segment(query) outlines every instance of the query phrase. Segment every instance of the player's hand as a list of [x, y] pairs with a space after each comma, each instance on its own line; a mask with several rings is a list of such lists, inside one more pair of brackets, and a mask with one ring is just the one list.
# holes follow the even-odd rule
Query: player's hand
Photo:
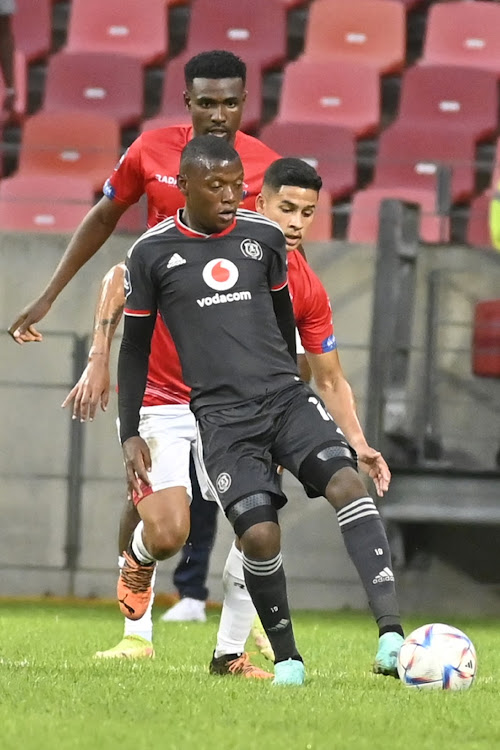
[[391, 479], [391, 473], [387, 464], [381, 453], [367, 445], [365, 448], [358, 450], [358, 462], [361, 470], [370, 476], [375, 485], [377, 496], [382, 497], [389, 487]]
[[140, 436], [135, 436], [128, 439], [123, 443], [122, 447], [127, 478], [128, 492], [131, 497], [134, 491], [138, 497], [143, 498], [143, 493], [141, 483], [150, 486], [150, 482], [148, 473], [151, 469], [151, 457], [148, 445]]
[[42, 341], [42, 336], [33, 326], [48, 314], [52, 304], [42, 297], [40, 297], [25, 308], [9, 328], [8, 331], [15, 341], [20, 344], [31, 341]]
[[73, 419], [79, 419], [81, 422], [92, 421], [95, 417], [98, 404], [100, 404], [102, 411], [106, 411], [109, 400], [110, 379], [108, 363], [101, 357], [97, 357], [89, 362], [82, 374], [79, 380], [69, 393], [63, 402], [62, 407], [64, 408], [73, 402]]

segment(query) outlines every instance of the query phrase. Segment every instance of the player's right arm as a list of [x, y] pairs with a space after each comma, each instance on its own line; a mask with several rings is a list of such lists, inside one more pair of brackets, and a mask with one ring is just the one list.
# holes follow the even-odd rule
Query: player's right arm
[[137, 201], [144, 192], [144, 177], [142, 165], [142, 137], [140, 136], [124, 154], [112, 175], [106, 182], [103, 189], [104, 195], [88, 213], [72, 237], [50, 280], [40, 296], [26, 307], [18, 316], [8, 330], [16, 342], [21, 344], [27, 341], [40, 341], [41, 337], [34, 325], [46, 316], [57, 297], [79, 270], [101, 247], [113, 232], [119, 219], [129, 206]]
[[63, 402], [62, 407], [66, 407], [73, 401], [73, 419], [79, 419], [83, 422], [94, 419], [99, 402], [102, 410], [106, 411], [109, 399], [110, 376], [109, 371], [109, 362], [112, 341], [117, 327], [121, 319], [125, 302], [125, 293], [124, 286], [125, 264], [118, 264], [109, 270], [102, 280], [95, 311], [93, 339], [88, 359], [88, 363], [80, 378]]
[[148, 472], [151, 468], [151, 456], [146, 442], [140, 437], [139, 430], [140, 411], [146, 386], [151, 340], [156, 319], [156, 291], [150, 264], [145, 262], [144, 256], [153, 254], [151, 250], [141, 253], [141, 245], [139, 241], [128, 254], [125, 276], [127, 295], [124, 311], [124, 330], [118, 362], [118, 406], [120, 425], [120, 434], [126, 470], [129, 493], [134, 491], [142, 498], [141, 481], [149, 485]]

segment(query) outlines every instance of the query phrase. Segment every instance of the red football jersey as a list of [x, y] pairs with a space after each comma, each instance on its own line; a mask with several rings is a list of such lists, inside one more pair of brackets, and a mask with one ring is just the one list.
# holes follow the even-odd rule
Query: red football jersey
[[[179, 125], [144, 132], [136, 139], [122, 157], [114, 172], [104, 185], [103, 192], [107, 197], [130, 205], [138, 201], [143, 194], [147, 194], [148, 208], [148, 227], [153, 226], [167, 217], [175, 214], [185, 203], [176, 183], [182, 150], [193, 136], [192, 126]], [[238, 130], [235, 139], [234, 146], [241, 158], [244, 171], [244, 196], [241, 206], [251, 210], [255, 210], [255, 199], [261, 188], [265, 169], [280, 156], [260, 141]]]
[[[192, 126], [179, 125], [145, 132], [138, 137], [122, 157], [114, 172], [104, 185], [103, 192], [107, 197], [130, 205], [138, 201], [143, 194], [147, 194], [148, 208], [148, 226], [153, 226], [167, 217], [175, 214], [185, 203], [176, 183], [182, 149], [193, 136]], [[190, 390], [183, 382], [180, 362], [169, 332], [159, 315], [152, 338], [147, 385], [143, 402], [144, 407], [167, 404], [188, 403]], [[238, 131], [236, 135], [234, 145], [242, 160], [245, 183], [242, 207], [254, 210], [256, 197], [261, 190], [265, 169], [280, 156], [257, 139]]]
[[294, 311], [297, 327], [305, 350], [314, 354], [319, 354], [334, 350], [337, 346], [334, 332], [330, 302], [324, 286], [299, 251], [297, 250], [288, 253], [288, 273], [289, 289]]

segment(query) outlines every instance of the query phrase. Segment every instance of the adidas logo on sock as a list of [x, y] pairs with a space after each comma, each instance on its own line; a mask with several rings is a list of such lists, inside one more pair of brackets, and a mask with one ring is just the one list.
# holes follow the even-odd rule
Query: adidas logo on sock
[[287, 619], [284, 618], [279, 621], [277, 625], [274, 626], [269, 628], [269, 632], [278, 632], [285, 629], [289, 624], [291, 620]]
[[380, 571], [378, 575], [373, 579], [372, 583], [375, 584], [392, 581], [394, 583], [394, 575], [389, 567], [385, 567], [384, 569]]
[[174, 253], [171, 257], [167, 264], [167, 268], [172, 268], [186, 263], [186, 260], [179, 255], [178, 253]]

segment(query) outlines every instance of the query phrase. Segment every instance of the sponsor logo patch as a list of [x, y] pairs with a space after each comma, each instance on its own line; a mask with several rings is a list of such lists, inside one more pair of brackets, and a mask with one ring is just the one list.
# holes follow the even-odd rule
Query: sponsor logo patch
[[238, 269], [233, 262], [222, 258], [217, 258], [206, 264], [202, 273], [203, 279], [209, 287], [217, 291], [224, 291], [233, 287], [237, 282], [239, 275]]

